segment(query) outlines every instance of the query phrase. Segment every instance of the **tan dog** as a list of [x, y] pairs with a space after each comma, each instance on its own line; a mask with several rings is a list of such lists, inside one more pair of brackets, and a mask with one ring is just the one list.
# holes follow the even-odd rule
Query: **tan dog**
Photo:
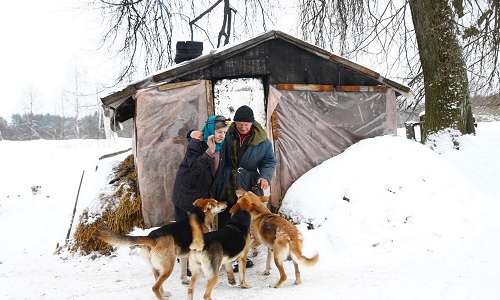
[[198, 223], [194, 217], [190, 216], [190, 221], [192, 228], [193, 235], [190, 254], [189, 255], [189, 262], [192, 273], [191, 281], [188, 290], [188, 299], [192, 300], [194, 293], [194, 287], [199, 276], [202, 271], [207, 278], [207, 284], [204, 296], [204, 300], [211, 300], [211, 293], [218, 281], [219, 271], [224, 264], [227, 274], [229, 283], [233, 285], [236, 283], [231, 263], [237, 259], [241, 267], [239, 273], [240, 283], [240, 287], [245, 288], [252, 287], [245, 282], [245, 274], [246, 256], [248, 252], [250, 243], [250, 229], [251, 217], [248, 211], [230, 209], [232, 216], [225, 226], [215, 231], [202, 234]]
[[301, 284], [301, 278], [298, 263], [307, 266], [313, 266], [318, 261], [319, 255], [317, 254], [311, 258], [303, 257], [302, 250], [303, 236], [296, 226], [284, 218], [276, 214], [270, 212], [265, 204], [268, 200], [268, 196], [257, 196], [253, 193], [240, 188], [235, 192], [238, 197], [237, 203], [230, 209], [241, 209], [250, 211], [252, 220], [251, 231], [254, 238], [251, 246], [253, 256], [257, 256], [257, 246], [264, 243], [268, 248], [268, 253], [266, 265], [265, 275], [269, 275], [270, 271], [271, 257], [274, 257], [274, 261], [280, 273], [280, 278], [272, 287], [279, 287], [287, 278], [283, 267], [283, 263], [290, 255], [293, 261], [295, 270], [295, 284]]
[[[187, 259], [190, 250], [189, 247], [192, 242], [192, 230], [188, 219], [166, 225], [152, 231], [146, 236], [132, 236], [120, 234], [105, 229], [101, 230], [94, 234], [95, 237], [102, 240], [107, 243], [116, 246], [128, 246], [141, 245], [142, 255], [151, 267], [156, 281], [152, 289], [158, 299], [163, 299], [163, 296], [170, 296], [170, 293], [165, 293], [162, 288], [162, 285], [172, 272], [177, 258], [181, 258], [181, 275], [183, 283], [188, 283], [187, 276]], [[198, 199], [193, 203], [194, 209], [189, 215], [200, 222], [202, 231], [207, 232], [212, 229], [213, 220], [216, 215], [227, 208], [227, 203], [209, 199]]]

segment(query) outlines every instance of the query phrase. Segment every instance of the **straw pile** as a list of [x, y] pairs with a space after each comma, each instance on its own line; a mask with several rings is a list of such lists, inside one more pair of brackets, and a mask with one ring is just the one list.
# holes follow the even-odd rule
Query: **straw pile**
[[125, 234], [130, 232], [134, 227], [145, 228], [141, 208], [141, 198], [139, 193], [133, 155], [129, 155], [123, 162], [113, 169], [114, 173], [114, 178], [108, 183], [112, 186], [111, 193], [101, 193], [99, 196], [99, 205], [98, 214], [87, 208], [80, 217], [79, 223], [76, 229], [73, 242], [69, 247], [70, 251], [85, 254], [89, 254], [95, 251], [107, 255], [113, 251], [112, 247], [105, 243], [92, 237], [95, 232], [105, 227], [110, 229], [115, 232]]

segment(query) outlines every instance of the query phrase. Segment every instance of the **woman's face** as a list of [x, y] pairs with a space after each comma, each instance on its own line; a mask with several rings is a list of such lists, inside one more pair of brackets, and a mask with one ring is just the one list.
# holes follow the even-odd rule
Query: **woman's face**
[[244, 122], [236, 121], [236, 127], [239, 133], [243, 134], [247, 134], [250, 130], [253, 123], [251, 122]]
[[221, 143], [225, 138], [226, 132], [227, 134], [228, 127], [225, 127], [215, 130], [214, 134], [216, 143]]

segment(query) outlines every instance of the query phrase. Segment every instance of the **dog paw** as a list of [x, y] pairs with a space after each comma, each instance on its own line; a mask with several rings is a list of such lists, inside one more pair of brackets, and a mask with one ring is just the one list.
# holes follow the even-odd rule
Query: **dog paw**
[[246, 288], [251, 288], [252, 286], [246, 283], [243, 283], [239, 285], [241, 286], [239, 287], [243, 288], [248, 289]]
[[185, 280], [181, 280], [181, 283], [184, 285], [189, 285], [190, 281], [191, 280], [187, 279]]
[[299, 278], [297, 281], [296, 279], [294, 283], [297, 285], [300, 285], [302, 282]]
[[169, 292], [165, 292], [165, 290], [162, 294], [163, 298], [167, 298], [171, 297], [171, 293]]
[[229, 279], [228, 282], [230, 285], [235, 285], [236, 284], [236, 280], [234, 279]]
[[265, 271], [264, 270], [263, 275], [268, 276], [270, 275], [270, 271]]

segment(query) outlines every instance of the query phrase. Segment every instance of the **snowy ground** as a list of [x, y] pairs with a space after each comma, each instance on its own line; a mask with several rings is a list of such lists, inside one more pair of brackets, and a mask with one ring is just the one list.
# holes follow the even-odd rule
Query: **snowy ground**
[[[246, 290], [228, 285], [223, 274], [212, 295], [216, 299], [343, 299], [500, 299], [500, 184], [500, 122], [479, 123], [476, 136], [461, 137], [461, 151], [450, 149], [448, 140], [439, 140], [435, 151], [401, 137], [381, 137], [362, 141], [310, 171], [295, 183], [287, 194], [283, 209], [297, 220], [314, 225], [316, 229], [307, 231], [305, 223], [298, 225], [305, 237], [305, 255], [320, 253], [320, 259], [316, 267], [301, 267], [303, 285], [293, 285], [293, 266], [289, 261], [285, 266], [289, 279], [278, 290], [267, 287], [279, 277], [274, 265], [270, 276], [262, 276], [265, 263], [265, 250], [254, 260], [255, 266], [247, 271], [247, 280], [254, 288]], [[65, 251], [58, 255], [53, 254], [57, 243], [64, 244], [69, 226], [82, 173], [85, 169], [74, 225], [78, 222], [78, 216], [104, 186], [112, 167], [125, 158], [128, 153], [99, 161], [101, 155], [130, 148], [131, 139], [103, 140], [0, 142], [0, 299], [154, 299], [151, 289], [154, 277], [137, 252], [121, 248], [111, 257], [74, 256]], [[180, 283], [178, 266], [164, 287], [172, 293], [171, 300], [187, 297], [187, 287]], [[201, 279], [195, 292], [195, 299], [202, 299], [205, 281]], [[32, 195], [31, 186], [41, 185], [41, 194]]]

